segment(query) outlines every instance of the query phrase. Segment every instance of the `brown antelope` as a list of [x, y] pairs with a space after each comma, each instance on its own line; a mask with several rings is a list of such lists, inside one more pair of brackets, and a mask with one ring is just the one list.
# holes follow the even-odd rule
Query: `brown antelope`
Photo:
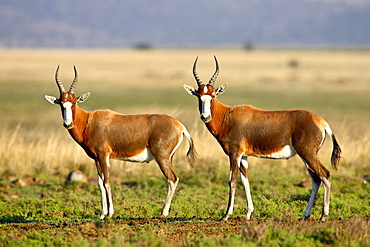
[[230, 189], [227, 211], [221, 220], [227, 220], [233, 211], [234, 199], [238, 170], [241, 172], [241, 180], [245, 189], [248, 207], [246, 217], [249, 220], [254, 209], [250, 189], [248, 174], [248, 156], [275, 159], [288, 159], [296, 154], [302, 159], [312, 180], [312, 192], [302, 219], [309, 218], [320, 184], [324, 185], [324, 202], [321, 220], [325, 220], [329, 213], [330, 181], [330, 172], [318, 159], [317, 154], [325, 139], [326, 133], [332, 138], [333, 146], [331, 161], [333, 168], [337, 170], [340, 158], [341, 150], [329, 125], [323, 118], [308, 111], [301, 110], [267, 111], [259, 109], [249, 105], [228, 106], [220, 102], [216, 97], [220, 95], [226, 90], [227, 84], [224, 84], [217, 88], [213, 87], [219, 72], [218, 62], [215, 56], [216, 69], [208, 84], [203, 84], [196, 71], [197, 57], [193, 66], [193, 74], [198, 86], [198, 90], [188, 85], [184, 85], [185, 90], [198, 98], [200, 115], [207, 128], [216, 139], [229, 157], [230, 167], [229, 185]]
[[168, 183], [168, 194], [162, 212], [162, 216], [167, 216], [170, 208], [170, 204], [179, 180], [172, 168], [172, 159], [175, 152], [181, 143], [184, 135], [186, 136], [189, 142], [189, 149], [186, 156], [189, 164], [193, 167], [196, 159], [196, 153], [192, 138], [182, 123], [175, 119], [167, 115], [154, 114], [138, 115], [124, 115], [108, 110], [98, 110], [90, 112], [81, 109], [77, 104], [83, 102], [89, 97], [90, 93], [86, 93], [76, 98], [74, 91], [77, 81], [77, 71], [74, 66], [75, 77], [68, 92], [64, 88], [58, 77], [59, 65], [55, 74], [55, 78], [60, 94], [59, 98], [45, 95], [45, 97], [50, 103], [60, 105], [65, 128], [67, 128], [71, 136], [85, 151], [87, 155], [95, 161], [98, 177], [98, 184], [101, 191], [102, 199], [102, 209], [101, 220], [106, 216], [111, 217], [114, 212], [110, 182], [110, 159], [116, 159], [135, 162], [149, 162], [154, 159], [158, 164]]

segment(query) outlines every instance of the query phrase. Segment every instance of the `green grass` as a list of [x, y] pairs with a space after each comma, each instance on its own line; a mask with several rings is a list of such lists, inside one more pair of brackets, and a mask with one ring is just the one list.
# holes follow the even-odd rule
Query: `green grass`
[[[159, 216], [166, 193], [166, 182], [158, 172], [157, 176], [143, 178], [144, 168], [135, 175], [125, 179], [120, 183], [113, 183], [113, 192], [116, 213], [113, 218], [103, 221], [99, 220], [100, 210], [100, 194], [95, 182], [64, 184], [64, 179], [60, 177], [45, 184], [7, 188], [7, 196], [16, 195], [17, 199], [10, 199], [3, 195], [0, 199], [0, 227], [4, 232], [0, 234], [0, 240], [13, 246], [42, 245], [69, 245], [92, 244], [96, 246], [120, 246], [125, 243], [129, 246], [157, 246], [165, 243], [159, 232], [168, 232], [175, 231], [175, 224], [198, 223], [200, 227], [205, 221], [213, 222], [222, 216], [226, 208], [219, 206], [227, 203], [227, 169], [219, 169], [225, 179], [207, 180], [209, 164], [207, 163], [197, 168], [197, 180], [189, 178], [195, 176], [194, 171], [189, 172], [184, 169], [179, 169], [180, 183], [172, 204], [169, 219], [180, 219], [167, 224], [143, 225], [139, 228], [119, 222], [132, 219], [152, 219]], [[331, 209], [331, 213], [327, 224], [308, 223], [301, 225], [303, 233], [297, 229], [291, 230], [279, 227], [284, 221], [294, 225], [302, 214], [308, 200], [310, 189], [293, 186], [306, 177], [296, 178], [280, 176], [271, 180], [271, 174], [260, 173], [251, 171], [252, 192], [255, 208], [251, 221], [240, 228], [240, 234], [232, 235], [224, 235], [218, 238], [210, 236], [188, 233], [184, 239], [188, 245], [202, 245], [209, 246], [218, 245], [233, 246], [238, 243], [247, 246], [266, 245], [299, 246], [311, 245], [320, 246], [325, 245], [340, 246], [344, 238], [354, 237], [343, 232], [339, 239], [335, 230], [341, 226], [330, 222], [335, 219], [370, 217], [370, 208], [369, 197], [370, 185], [362, 180], [347, 181], [345, 176], [333, 178]], [[244, 190], [240, 184], [237, 189], [235, 211], [231, 220], [241, 218], [245, 215], [246, 209]], [[16, 230], [7, 230], [7, 226], [16, 224], [32, 228], [14, 241], [10, 239], [20, 233]], [[321, 190], [313, 210], [312, 218], [319, 218], [323, 191]], [[80, 237], [85, 230], [87, 225], [99, 238], [94, 240]], [[360, 243], [370, 243], [366, 234], [354, 239], [355, 246]], [[364, 231], [369, 231], [369, 222], [359, 220], [357, 224], [363, 224]], [[44, 223], [43, 230], [34, 230], [31, 225]], [[66, 224], [60, 236], [54, 226]], [[69, 230], [73, 241], [67, 238]], [[313, 228], [306, 228], [309, 224], [313, 224]], [[260, 223], [256, 224], [257, 218]]]

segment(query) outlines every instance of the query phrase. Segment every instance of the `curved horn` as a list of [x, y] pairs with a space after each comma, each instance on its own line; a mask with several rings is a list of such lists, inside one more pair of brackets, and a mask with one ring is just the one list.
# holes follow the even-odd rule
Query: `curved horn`
[[63, 94], [61, 93], [66, 92], [64, 88], [64, 87], [61, 82], [58, 78], [58, 74], [59, 68], [60, 67], [58, 64], [58, 66], [55, 73], [55, 80], [59, 89], [60, 94]]
[[215, 71], [208, 84], [212, 86], [214, 86], [214, 84], [218, 76], [219, 72], [219, 67], [218, 62], [216, 56], [214, 56], [215, 61], [216, 65], [216, 67]]
[[75, 65], [74, 68], [74, 72], [75, 76], [71, 86], [68, 92], [70, 93], [74, 93], [74, 90], [76, 86], [78, 80], [78, 76], [77, 71]]
[[197, 56], [193, 66], [193, 72], [194, 78], [195, 78], [199, 88], [200, 85], [202, 85], [202, 81], [200, 79], [196, 71], [196, 63], [197, 65], [198, 56]]

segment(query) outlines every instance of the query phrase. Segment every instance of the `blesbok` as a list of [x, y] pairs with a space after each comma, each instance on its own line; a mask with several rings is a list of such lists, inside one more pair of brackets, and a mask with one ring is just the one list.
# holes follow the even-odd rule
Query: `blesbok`
[[226, 221], [233, 211], [234, 199], [238, 170], [241, 172], [241, 180], [245, 190], [248, 207], [246, 217], [249, 220], [254, 209], [250, 189], [248, 173], [248, 156], [276, 159], [288, 159], [296, 154], [302, 159], [312, 180], [312, 191], [302, 219], [309, 218], [320, 184], [324, 184], [324, 202], [321, 220], [325, 220], [329, 213], [330, 181], [330, 172], [318, 159], [317, 154], [325, 139], [326, 133], [332, 138], [333, 146], [331, 161], [333, 168], [337, 170], [340, 158], [341, 150], [335, 137], [329, 125], [323, 118], [308, 111], [302, 110], [267, 111], [259, 109], [249, 105], [228, 106], [220, 102], [216, 97], [220, 95], [226, 90], [227, 83], [215, 88], [214, 84], [219, 73], [218, 61], [215, 56], [216, 69], [208, 84], [203, 84], [196, 71], [198, 56], [193, 64], [193, 74], [198, 86], [198, 90], [188, 85], [184, 85], [185, 90], [191, 95], [197, 96], [201, 118], [210, 132], [217, 140], [225, 152], [229, 156], [230, 168], [229, 186], [230, 188], [227, 212], [221, 219]]
[[81, 109], [77, 104], [83, 102], [89, 97], [90, 92], [77, 97], [74, 92], [78, 78], [76, 68], [74, 67], [75, 76], [71, 86], [67, 93], [58, 77], [59, 65], [55, 74], [55, 78], [60, 94], [59, 98], [45, 95], [45, 97], [50, 103], [60, 105], [65, 128], [67, 128], [71, 136], [85, 151], [87, 155], [95, 161], [98, 177], [98, 184], [101, 191], [102, 199], [102, 209], [101, 220], [106, 216], [111, 217], [114, 212], [109, 175], [110, 173], [110, 159], [116, 159], [135, 162], [149, 162], [154, 159], [158, 164], [168, 183], [168, 194], [162, 212], [162, 216], [167, 216], [169, 212], [171, 201], [179, 180], [172, 168], [172, 159], [175, 152], [181, 143], [184, 135], [186, 136], [189, 142], [189, 148], [186, 155], [189, 164], [193, 167], [196, 159], [196, 153], [192, 139], [189, 133], [183, 124], [174, 118], [167, 115], [154, 114], [138, 115], [124, 115], [108, 110], [98, 110], [90, 112]]

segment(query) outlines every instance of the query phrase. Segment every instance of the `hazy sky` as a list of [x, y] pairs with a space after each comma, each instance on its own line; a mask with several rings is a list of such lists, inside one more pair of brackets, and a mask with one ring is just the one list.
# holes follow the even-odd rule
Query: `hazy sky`
[[288, 0], [217, 0], [213, 1], [205, 0], [191, 0], [183, 1], [161, 0], [154, 1], [150, 0], [110, 0], [106, 1], [94, 0], [71, 0], [57, 1], [41, 0], [25, 1], [3, 0], [0, 4], [0, 46], [11, 47], [130, 47], [140, 43], [148, 43], [154, 46], [165, 47], [230, 46], [241, 45], [248, 41], [261, 45], [370, 45], [370, 33], [368, 29], [370, 21], [370, 1], [360, 0], [298, 0], [294, 1]]

